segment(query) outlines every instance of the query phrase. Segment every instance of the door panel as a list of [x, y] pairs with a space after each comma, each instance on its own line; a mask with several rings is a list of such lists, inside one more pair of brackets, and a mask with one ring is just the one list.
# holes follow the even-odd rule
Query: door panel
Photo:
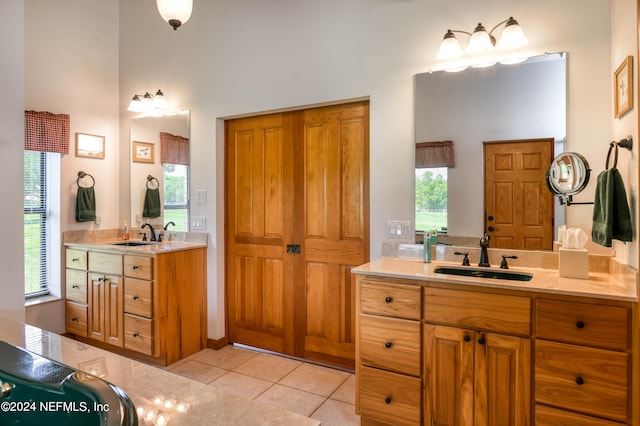
[[[226, 121], [226, 278], [229, 340], [343, 366], [353, 367], [355, 330], [354, 313], [355, 282], [350, 273], [351, 268], [368, 261], [368, 101], [348, 104]], [[287, 253], [288, 244], [299, 244], [299, 254]]]
[[552, 159], [553, 153], [553, 138], [532, 140], [489, 142], [484, 143], [485, 182], [484, 186], [485, 210], [485, 228], [491, 236], [491, 246], [498, 248], [544, 250], [551, 250], [553, 241], [553, 195], [547, 190], [545, 182], [546, 170]]
[[293, 296], [291, 273], [293, 265], [292, 255], [286, 254], [285, 245], [293, 241], [292, 202], [293, 186], [292, 163], [292, 141], [291, 120], [282, 114], [228, 121], [226, 139], [226, 272], [228, 323], [229, 340], [275, 351], [291, 354], [293, 350], [290, 340], [285, 337], [293, 334], [293, 321], [290, 313]]

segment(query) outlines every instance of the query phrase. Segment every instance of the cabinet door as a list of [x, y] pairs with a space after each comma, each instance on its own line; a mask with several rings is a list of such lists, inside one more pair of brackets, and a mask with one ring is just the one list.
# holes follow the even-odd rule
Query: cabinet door
[[425, 424], [445, 426], [461, 426], [474, 424], [473, 414], [474, 400], [474, 352], [475, 332], [467, 330], [443, 326], [437, 326], [430, 324], [424, 324], [425, 382]]
[[104, 324], [105, 318], [104, 313], [104, 275], [101, 274], [89, 273], [89, 299], [88, 310], [89, 318], [88, 325], [89, 329], [88, 336], [93, 339], [101, 341], [105, 341], [104, 328]]
[[531, 339], [477, 332], [475, 342], [475, 379], [474, 424], [479, 426], [484, 425], [529, 425], [531, 421]]
[[121, 347], [123, 346], [123, 322], [124, 318], [123, 301], [123, 289], [122, 278], [117, 276], [106, 276], [104, 283], [104, 290], [105, 342]]

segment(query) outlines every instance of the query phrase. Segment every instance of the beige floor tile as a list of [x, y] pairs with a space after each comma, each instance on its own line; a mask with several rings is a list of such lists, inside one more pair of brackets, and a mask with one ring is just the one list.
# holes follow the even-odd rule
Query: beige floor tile
[[221, 376], [227, 373], [227, 371], [198, 361], [187, 360], [182, 362], [170, 370], [173, 373], [202, 383], [207, 384]]
[[324, 397], [314, 394], [291, 388], [277, 384], [270, 388], [254, 400], [307, 416], [309, 416], [325, 401]]
[[269, 381], [274, 383], [281, 379], [303, 363], [303, 362], [280, 356], [265, 353], [261, 353], [256, 357], [234, 369], [235, 372]]
[[356, 382], [354, 374], [350, 374], [347, 380], [332, 394], [329, 398], [350, 404], [355, 404], [355, 394]]
[[310, 417], [321, 421], [323, 426], [343, 426], [360, 425], [360, 416], [356, 415], [355, 410], [355, 405], [331, 399], [327, 399]]
[[231, 345], [228, 345], [219, 350], [205, 349], [193, 355], [191, 359], [221, 368], [227, 370], [232, 370], [259, 355], [259, 352], [235, 347]]
[[209, 385], [219, 388], [227, 392], [249, 399], [254, 399], [273, 385], [274, 383], [234, 372], [230, 372], [209, 383]]
[[304, 363], [297, 368], [281, 380], [279, 384], [323, 396], [328, 397], [349, 377], [350, 373], [343, 371], [312, 364]]

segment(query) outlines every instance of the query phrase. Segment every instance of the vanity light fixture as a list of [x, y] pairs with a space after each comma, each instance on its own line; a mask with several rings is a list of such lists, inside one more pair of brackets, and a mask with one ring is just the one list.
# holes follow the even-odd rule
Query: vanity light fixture
[[[469, 54], [482, 54], [487, 53], [493, 50], [494, 46], [502, 50], [510, 50], [519, 48], [527, 44], [528, 40], [524, 34], [522, 29], [518, 23], [513, 17], [509, 18], [497, 24], [488, 33], [481, 23], [478, 24], [472, 33], [466, 31], [449, 29], [446, 33], [441, 43], [439, 51], [436, 58], [440, 60], [448, 60], [457, 58], [463, 55], [465, 52]], [[454, 33], [462, 33], [470, 36], [469, 42], [464, 52], [461, 48], [459, 43]], [[496, 38], [491, 34], [504, 23], [505, 25], [501, 34], [500, 38], [496, 43]]]
[[155, 109], [160, 109], [165, 107], [167, 103], [163, 93], [159, 88], [155, 95], [151, 95], [148, 91], [143, 95], [134, 95], [127, 109], [128, 111], [137, 112], [146, 112], [151, 111]]
[[162, 18], [175, 30], [188, 21], [192, 13], [193, 4], [193, 0], [157, 0], [157, 8]]

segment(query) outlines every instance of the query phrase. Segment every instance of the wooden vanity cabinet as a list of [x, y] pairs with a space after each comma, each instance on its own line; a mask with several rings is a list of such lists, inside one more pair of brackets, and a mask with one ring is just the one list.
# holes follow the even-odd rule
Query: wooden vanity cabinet
[[421, 422], [422, 369], [421, 308], [421, 287], [417, 286], [365, 280], [359, 280], [356, 297], [358, 313], [356, 323], [359, 337], [356, 346], [356, 373], [359, 391], [357, 397], [361, 418], [361, 424], [376, 424], [415, 425]]
[[610, 305], [601, 300], [598, 304], [539, 299], [536, 304], [535, 386], [536, 424], [558, 424], [560, 417], [577, 424], [610, 424], [614, 421], [627, 423], [630, 419], [631, 338], [631, 311], [628, 307]]
[[531, 421], [531, 299], [526, 297], [426, 287], [424, 291], [424, 389], [425, 425], [529, 425]]
[[[206, 318], [206, 248], [199, 248], [150, 254], [134, 254], [106, 248], [80, 250], [75, 248], [66, 248], [66, 279], [67, 283], [66, 308], [66, 331], [81, 340], [85, 339], [89, 343], [157, 363], [167, 365], [205, 348], [207, 343]], [[81, 285], [84, 278], [84, 294]]]

